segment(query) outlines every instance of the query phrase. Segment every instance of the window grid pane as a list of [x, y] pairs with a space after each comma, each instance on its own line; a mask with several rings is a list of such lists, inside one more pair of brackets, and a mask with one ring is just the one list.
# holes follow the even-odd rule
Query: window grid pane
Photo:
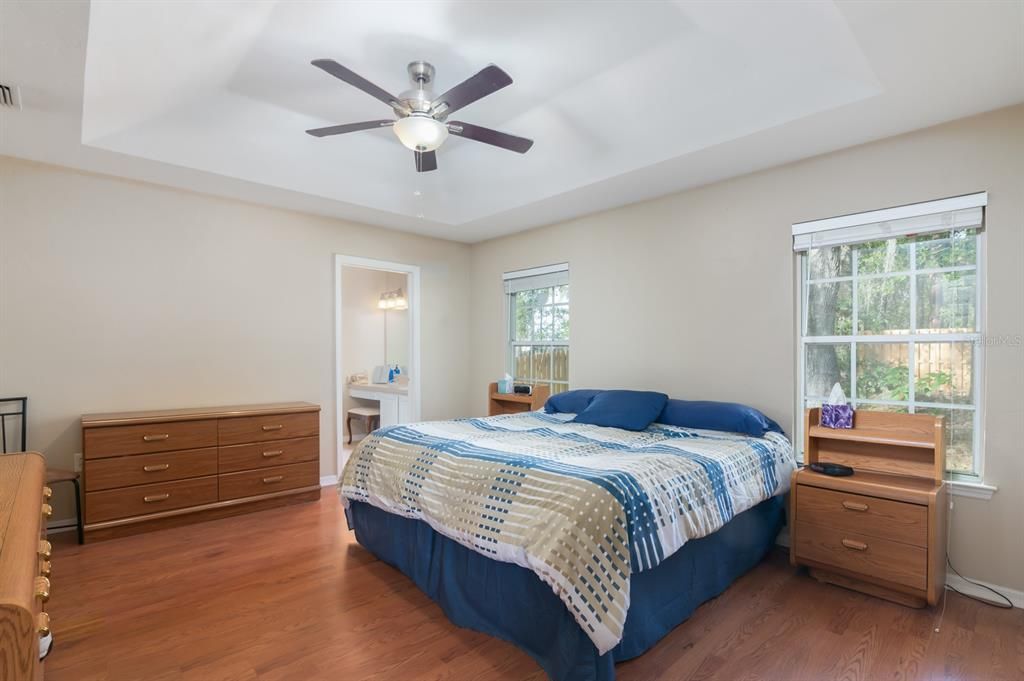
[[569, 334], [569, 285], [560, 285], [509, 293], [509, 371], [514, 381], [539, 386], [547, 386], [552, 394], [568, 390]]
[[801, 407], [820, 406], [836, 381], [840, 383], [855, 408], [943, 415], [947, 418], [947, 468], [955, 473], [977, 475], [977, 391], [974, 374], [979, 348], [977, 269], [978, 234], [971, 229], [936, 236], [912, 237], [810, 251], [802, 258], [803, 290], [802, 300]]

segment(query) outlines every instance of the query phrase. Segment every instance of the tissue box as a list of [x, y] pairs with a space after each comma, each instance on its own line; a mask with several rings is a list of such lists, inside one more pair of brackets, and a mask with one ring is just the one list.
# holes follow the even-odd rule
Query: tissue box
[[509, 394], [513, 393], [513, 381], [510, 379], [502, 379], [497, 382], [497, 390], [499, 394]]
[[849, 404], [823, 404], [821, 408], [820, 425], [830, 428], [837, 429], [849, 429], [853, 428], [853, 424], [854, 410]]

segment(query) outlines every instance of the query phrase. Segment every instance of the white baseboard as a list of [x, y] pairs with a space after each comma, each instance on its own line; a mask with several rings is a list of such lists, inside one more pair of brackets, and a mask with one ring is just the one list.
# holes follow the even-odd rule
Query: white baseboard
[[321, 487], [329, 487], [334, 486], [338, 484], [338, 475], [329, 475], [327, 476], [322, 476], [320, 479], [320, 483]]
[[[1003, 601], [987, 590], [969, 582], [953, 573], [947, 573], [946, 582], [948, 586], [952, 587], [965, 594], [1005, 605]], [[1024, 608], [1024, 591], [1017, 590], [1002, 586], [992, 584], [978, 580], [972, 580], [993, 589], [1006, 596], [1016, 608]]]

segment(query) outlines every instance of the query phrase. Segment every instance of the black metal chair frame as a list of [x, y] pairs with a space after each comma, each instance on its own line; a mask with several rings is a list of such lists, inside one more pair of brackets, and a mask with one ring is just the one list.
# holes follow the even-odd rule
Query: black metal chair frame
[[[0, 412], [0, 448], [3, 454], [7, 454], [7, 418], [21, 416], [21, 430], [20, 451], [27, 451], [27, 396], [10, 398], [0, 398], [0, 404], [13, 402], [20, 403], [19, 411]], [[83, 527], [81, 509], [81, 493], [79, 480], [77, 477], [67, 481], [72, 483], [74, 487], [76, 514], [76, 524], [78, 544], [84, 544]]]

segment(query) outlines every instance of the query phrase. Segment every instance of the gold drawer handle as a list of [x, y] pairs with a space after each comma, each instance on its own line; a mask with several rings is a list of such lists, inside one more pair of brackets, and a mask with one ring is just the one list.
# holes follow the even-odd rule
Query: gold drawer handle
[[37, 632], [39, 635], [44, 637], [50, 634], [50, 618], [48, 612], [40, 612], [37, 621]]
[[52, 570], [51, 561], [43, 559], [40, 564], [39, 569], [40, 575], [44, 577], [50, 577]]
[[283, 454], [283, 450], [274, 450], [270, 451], [263, 451], [262, 456], [266, 458], [270, 458], [279, 456]]
[[868, 544], [861, 542], [847, 539], [843, 538], [841, 542], [843, 546], [849, 549], [860, 551], [864, 551], [868, 549]]
[[159, 465], [146, 465], [142, 468], [146, 472], [155, 472], [164, 471], [169, 469], [169, 464], [163, 464]]
[[43, 497], [45, 500], [49, 500], [52, 496], [52, 490], [53, 489], [48, 486], [44, 486], [43, 489]]
[[52, 546], [50, 542], [46, 540], [40, 540], [38, 544], [37, 553], [42, 558], [47, 560], [51, 558], [52, 552]]
[[144, 503], [152, 503], [162, 501], [168, 499], [171, 495], [168, 493], [163, 493], [163, 494], [144, 496]]
[[170, 435], [165, 433], [166, 434], [144, 435], [142, 439], [146, 442], [160, 441], [169, 439]]
[[46, 518], [50, 518], [52, 515], [52, 509], [51, 504], [43, 503], [41, 509], [42, 515]]
[[262, 481], [264, 484], [268, 484], [278, 482], [284, 479], [284, 475], [278, 475], [274, 476], [264, 477]]
[[262, 426], [262, 431], [272, 431], [281, 430], [283, 427], [283, 425], [266, 425]]
[[846, 501], [842, 501], [842, 505], [845, 509], [854, 511], [863, 512], [867, 511], [869, 507], [867, 504], [860, 503], [856, 502]]
[[50, 599], [50, 580], [46, 577], [40, 576], [35, 579], [35, 596], [45, 603]]

